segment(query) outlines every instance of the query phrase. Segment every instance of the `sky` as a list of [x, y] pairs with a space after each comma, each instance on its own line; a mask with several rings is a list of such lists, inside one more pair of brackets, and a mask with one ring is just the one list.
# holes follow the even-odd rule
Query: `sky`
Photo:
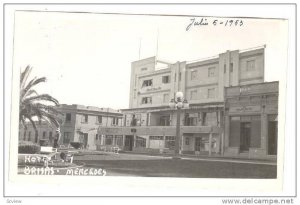
[[[279, 80], [286, 76], [287, 58], [287, 48], [288, 22], [284, 20], [240, 18], [233, 20], [243, 20], [243, 26], [225, 26], [226, 18], [204, 17], [209, 25], [192, 26], [187, 32], [186, 28], [194, 17], [170, 16], [132, 15], [83, 13], [45, 12], [29, 12], [19, 11], [15, 13], [13, 68], [22, 71], [28, 64], [33, 67], [32, 76], [47, 76], [47, 82], [36, 87], [38, 93], [47, 93], [58, 99], [61, 104], [79, 104], [88, 106], [107, 107], [118, 109], [128, 108], [129, 100], [131, 62], [157, 55], [159, 59], [171, 62], [197, 60], [217, 55], [228, 50], [241, 50], [266, 45], [265, 62], [265, 81], [272, 81]], [[223, 21], [223, 24], [212, 25], [213, 20]], [[195, 17], [195, 21], [200, 21], [202, 17]]]

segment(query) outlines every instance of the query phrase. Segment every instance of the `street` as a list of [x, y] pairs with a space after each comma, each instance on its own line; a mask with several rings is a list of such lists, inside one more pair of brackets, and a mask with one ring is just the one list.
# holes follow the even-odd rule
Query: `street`
[[216, 160], [208, 158], [204, 159], [191, 158], [173, 159], [171, 157], [161, 156], [154, 156], [134, 154], [128, 154], [98, 153], [87, 155], [75, 156], [74, 161], [76, 163], [85, 163], [85, 167], [90, 168], [98, 168], [105, 169], [108, 176], [131, 176], [154, 177], [179, 177], [202, 178], [250, 178], [254, 179], [265, 178], [276, 178], [277, 174], [277, 167], [275, 163], [265, 162], [260, 162], [248, 160], [234, 160], [224, 159]]

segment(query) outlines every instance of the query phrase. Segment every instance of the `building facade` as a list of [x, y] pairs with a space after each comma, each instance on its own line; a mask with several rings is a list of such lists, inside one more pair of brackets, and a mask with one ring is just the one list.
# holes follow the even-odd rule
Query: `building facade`
[[[111, 127], [118, 126], [122, 125], [122, 114], [119, 110], [115, 110], [108, 108], [101, 108], [89, 106], [77, 105], [67, 105], [63, 104], [59, 106], [56, 109], [62, 113], [60, 120], [60, 128], [61, 136], [59, 142], [60, 145], [68, 146], [72, 142], [82, 142], [85, 149], [96, 150], [101, 143], [101, 137], [97, 134], [98, 127], [103, 127], [107, 126]], [[37, 128], [38, 132], [36, 133], [31, 124], [29, 122], [26, 130], [22, 127], [20, 128], [19, 139], [21, 140], [32, 141], [37, 143], [40, 139], [48, 139], [52, 145], [56, 132], [57, 127], [51, 127], [47, 122], [42, 122], [41, 124], [37, 123]]]
[[278, 138], [277, 134], [278, 126], [278, 82], [269, 82], [267, 83], [263, 83], [229, 87], [225, 89], [225, 150], [224, 154], [227, 156], [247, 156], [251, 158], [258, 157], [275, 157], [277, 154], [277, 142]]
[[[127, 151], [146, 152], [173, 152], [174, 148], [175, 140], [176, 110], [169, 107], [170, 100], [174, 98], [176, 92], [181, 91], [189, 104], [189, 108], [182, 109], [180, 115], [180, 147], [181, 153], [198, 154], [204, 153], [207, 154], [220, 154], [224, 152], [224, 102], [225, 98], [224, 87], [239, 86], [264, 82], [264, 47], [246, 51], [227, 51], [216, 56], [205, 60], [190, 62], [184, 62], [168, 63], [161, 61], [153, 57], [132, 62], [131, 71], [129, 109], [122, 110], [124, 116], [123, 123], [123, 127], [113, 127], [99, 128], [98, 134], [112, 138], [122, 138], [118, 146]], [[157, 69], [157, 63], [165, 64], [164, 68]]]

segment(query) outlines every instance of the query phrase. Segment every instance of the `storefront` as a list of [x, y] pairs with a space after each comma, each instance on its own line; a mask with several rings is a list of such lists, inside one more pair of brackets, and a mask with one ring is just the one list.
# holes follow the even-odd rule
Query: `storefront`
[[276, 157], [277, 153], [277, 143], [278, 135], [277, 137], [278, 117], [278, 82], [271, 82], [269, 83], [265, 83], [255, 84], [225, 88], [225, 144], [224, 155], [229, 156], [237, 156], [253, 158], [263, 158]]
[[[98, 132], [98, 136], [101, 136], [97, 147], [98, 151], [103, 149], [108, 150], [112, 147], [118, 147], [122, 150], [127, 151], [131, 151], [141, 153], [174, 153], [175, 141], [176, 139], [175, 126], [155, 126], [153, 127], [113, 127], [99, 128]], [[220, 153], [220, 136], [221, 130], [219, 127], [203, 126], [181, 126], [180, 151], [183, 154], [204, 154], [209, 155], [213, 153]]]

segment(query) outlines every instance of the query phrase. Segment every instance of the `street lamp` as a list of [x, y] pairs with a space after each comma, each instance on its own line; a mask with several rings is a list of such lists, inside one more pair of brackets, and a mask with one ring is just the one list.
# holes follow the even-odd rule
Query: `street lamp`
[[173, 109], [176, 109], [177, 117], [176, 126], [176, 130], [175, 147], [174, 151], [175, 153], [175, 157], [178, 157], [179, 153], [179, 149], [180, 135], [180, 117], [181, 109], [184, 108], [188, 108], [189, 106], [188, 101], [183, 97], [183, 93], [179, 91], [179, 92], [176, 93], [175, 98], [176, 99], [171, 99], [170, 104], [169, 102], [169, 107]]

